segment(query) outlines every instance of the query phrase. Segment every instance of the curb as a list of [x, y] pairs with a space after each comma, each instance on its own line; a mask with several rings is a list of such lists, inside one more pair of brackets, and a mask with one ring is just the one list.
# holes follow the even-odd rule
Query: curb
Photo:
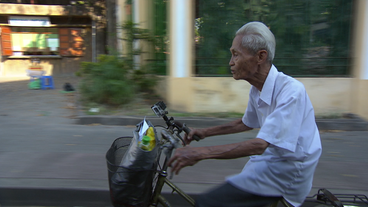
[[[132, 126], [134, 126], [140, 122], [144, 119], [144, 117], [132, 116], [120, 116], [122, 117], [114, 116], [97, 116], [91, 115], [93, 116], [79, 116], [77, 119], [76, 124], [85, 125], [94, 124], [109, 125]], [[218, 118], [200, 118], [176, 117], [175, 120], [185, 123], [190, 127], [205, 127], [214, 126], [220, 124], [225, 124], [236, 119]], [[164, 120], [160, 117], [156, 117], [146, 116], [145, 118], [150, 121], [154, 125], [165, 125]]]
[[316, 119], [316, 121], [317, 125], [320, 130], [331, 130], [352, 131], [368, 131], [368, 122], [363, 119], [357, 115], [349, 113], [345, 113], [347, 114], [343, 114], [343, 118], [337, 119]]
[[[54, 206], [73, 207], [78, 206], [101, 207], [101, 206], [108, 207], [113, 207], [110, 198], [110, 194], [108, 190], [90, 190], [78, 189], [80, 190], [72, 189], [48, 189], [26, 188], [0, 188], [0, 206], [6, 207], [11, 206]], [[191, 205], [183, 199], [180, 195], [176, 194], [163, 192], [162, 194], [172, 206], [181, 207], [191, 207]], [[307, 197], [302, 205], [304, 207], [310, 207], [325, 206], [326, 203], [317, 200], [316, 194], [312, 193], [317, 193], [317, 189], [312, 189], [310, 195], [313, 195]], [[365, 195], [345, 189], [343, 195], [347, 196], [354, 197], [355, 206], [361, 206], [365, 205], [364, 201], [357, 199], [356, 195]], [[189, 196], [195, 199], [199, 194], [187, 192]], [[327, 189], [332, 193], [339, 192], [334, 189]], [[350, 200], [340, 200], [346, 202]]]
[[[358, 116], [354, 114], [344, 114], [343, 118], [335, 119], [316, 119], [316, 123], [320, 131], [321, 130], [330, 130], [353, 131], [368, 131], [368, 122], [364, 120]], [[85, 125], [95, 124], [108, 125], [130, 126], [134, 126], [144, 119], [144, 117], [130, 116], [109, 116], [87, 115], [77, 116], [76, 124]], [[233, 121], [235, 118], [232, 119], [228, 118], [210, 118], [206, 117], [202, 118], [184, 117], [176, 117], [175, 119], [183, 123], [185, 123], [190, 127], [194, 127], [203, 128], [223, 124]], [[147, 120], [151, 121], [153, 125], [165, 125], [164, 121], [159, 117], [146, 117]]]
[[[56, 206], [71, 207], [80, 206], [99, 207], [103, 206], [108, 207], [113, 207], [110, 198], [110, 194], [108, 190], [98, 190], [76, 189], [57, 189], [35, 188], [0, 188], [0, 206], [6, 207], [7, 206]], [[162, 194], [173, 206], [182, 207], [191, 207], [179, 194], [165, 193], [163, 192]], [[195, 199], [196, 194], [187, 194]]]
[[0, 206], [66, 206], [112, 206], [109, 197], [109, 192], [101, 190], [87, 190], [65, 189], [58, 189], [36, 188], [0, 188]]

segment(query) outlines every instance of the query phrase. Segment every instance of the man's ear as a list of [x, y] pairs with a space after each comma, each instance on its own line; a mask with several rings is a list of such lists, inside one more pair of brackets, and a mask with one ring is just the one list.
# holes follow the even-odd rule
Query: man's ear
[[257, 53], [258, 62], [259, 64], [263, 64], [263, 63], [267, 62], [268, 54], [269, 53], [265, 50], [259, 50]]

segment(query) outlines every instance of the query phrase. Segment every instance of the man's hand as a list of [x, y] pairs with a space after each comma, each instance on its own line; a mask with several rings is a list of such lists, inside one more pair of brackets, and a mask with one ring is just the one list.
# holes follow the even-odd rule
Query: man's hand
[[210, 146], [204, 147], [192, 147], [188, 146], [181, 148], [177, 148], [173, 157], [169, 161], [168, 165], [172, 168], [172, 173], [178, 174], [183, 167], [195, 165], [198, 161], [206, 159], [232, 159], [249, 156], [256, 155], [262, 155], [269, 145], [265, 140], [258, 138], [246, 140], [242, 142], [223, 145]]
[[171, 168], [172, 166], [172, 172], [176, 174], [178, 174], [181, 169], [187, 166], [191, 166], [195, 164], [199, 161], [200, 161], [201, 150], [200, 149], [202, 148], [196, 148], [188, 146], [181, 148], [177, 148], [173, 157], [169, 160], [168, 164]]
[[205, 129], [194, 129], [190, 128], [191, 130], [189, 134], [185, 134], [184, 137], [184, 141], [186, 144], [190, 144], [193, 140], [193, 136], [196, 135], [201, 139], [204, 139], [206, 137], [205, 133]]

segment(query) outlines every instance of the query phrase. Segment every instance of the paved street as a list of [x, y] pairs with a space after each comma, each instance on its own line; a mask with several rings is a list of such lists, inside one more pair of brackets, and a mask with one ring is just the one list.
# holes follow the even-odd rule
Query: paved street
[[[76, 78], [65, 78], [55, 79], [56, 90], [28, 90], [27, 86], [28, 80], [16, 81], [0, 80], [0, 206], [23, 205], [64, 205], [109, 206], [107, 171], [104, 155], [114, 139], [124, 135], [131, 135], [134, 126], [75, 125], [77, 116], [72, 95], [60, 93], [63, 84], [67, 81], [73, 83]], [[368, 145], [368, 131], [321, 131], [323, 153], [316, 171], [311, 195], [317, 193], [318, 188], [326, 188], [335, 193], [351, 193], [368, 195], [368, 153], [366, 149]], [[174, 176], [173, 181], [186, 192], [194, 195], [222, 182], [227, 175], [235, 174], [241, 170], [248, 158], [229, 160], [209, 160], [203, 161], [192, 167], [184, 168], [178, 176]], [[236, 142], [255, 137], [257, 130], [250, 132], [211, 138], [192, 144], [193, 146], [214, 145]]]

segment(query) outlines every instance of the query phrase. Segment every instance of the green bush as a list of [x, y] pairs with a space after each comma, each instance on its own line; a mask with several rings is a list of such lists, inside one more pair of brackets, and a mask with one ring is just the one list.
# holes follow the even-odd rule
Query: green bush
[[81, 65], [81, 70], [76, 74], [83, 77], [80, 87], [82, 100], [85, 101], [116, 106], [128, 103], [130, 101], [134, 98], [136, 91], [137, 91], [136, 86], [132, 80], [129, 68], [125, 62], [117, 56], [107, 55], [100, 55], [98, 58], [98, 62], [95, 63], [91, 62], [83, 62]]
[[157, 82], [157, 78], [156, 75], [153, 74], [152, 68], [148, 66], [144, 66], [139, 69], [133, 70], [133, 74], [132, 78], [139, 92], [143, 92], [154, 93], [154, 88]]
[[118, 106], [126, 104], [133, 100], [140, 92], [147, 92], [153, 95], [155, 83], [157, 83], [157, 79], [149, 65], [143, 66], [139, 63], [135, 63], [134, 58], [135, 55], [139, 55], [143, 53], [138, 47], [134, 49], [133, 45], [135, 40], [143, 41], [144, 40], [149, 42], [154, 41], [148, 30], [138, 28], [132, 21], [125, 21], [121, 28], [125, 31], [124, 40], [127, 44], [127, 51], [124, 58], [117, 55], [99, 55], [97, 63], [89, 62], [82, 62], [80, 71], [76, 74], [83, 77], [80, 87], [82, 101], [91, 103], [104, 104], [111, 106]]
[[77, 75], [83, 77], [80, 86], [81, 95], [82, 101], [92, 103], [105, 104], [111, 106], [118, 106], [126, 104], [133, 100], [137, 95], [138, 93], [143, 92], [154, 93], [154, 87], [157, 82], [156, 76], [151, 73], [150, 67], [146, 66], [139, 69], [133, 69], [129, 61], [123, 59], [123, 58], [113, 55], [99, 55], [97, 63], [89, 62], [82, 62], [81, 66], [81, 70], [77, 72]]

